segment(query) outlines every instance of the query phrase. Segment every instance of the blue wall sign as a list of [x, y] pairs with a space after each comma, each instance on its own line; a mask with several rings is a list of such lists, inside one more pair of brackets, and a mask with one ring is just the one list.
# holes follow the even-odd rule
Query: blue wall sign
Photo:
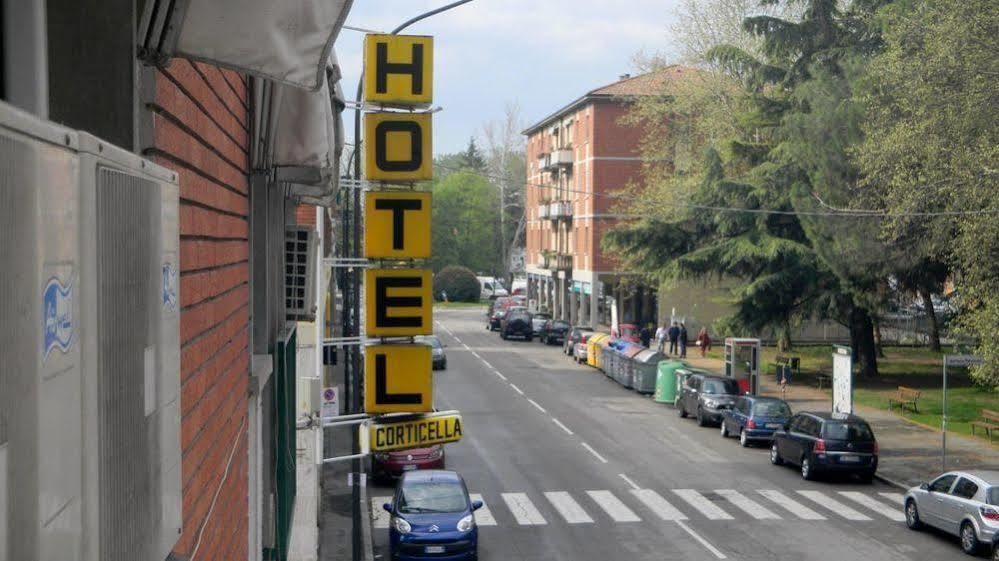
[[57, 278], [53, 276], [46, 284], [43, 291], [43, 326], [44, 338], [43, 355], [46, 360], [52, 350], [57, 348], [64, 353], [70, 349], [75, 339], [75, 328], [73, 314], [73, 283], [64, 284]]
[[164, 263], [162, 267], [163, 302], [163, 306], [165, 310], [173, 311], [177, 309], [178, 291], [178, 277], [176, 269], [169, 263]]

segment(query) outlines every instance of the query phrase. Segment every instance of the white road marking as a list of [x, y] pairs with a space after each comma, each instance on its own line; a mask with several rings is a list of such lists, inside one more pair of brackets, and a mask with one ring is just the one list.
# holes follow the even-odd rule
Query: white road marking
[[466, 344], [465, 346], [460, 339], [456, 336], [452, 335], [452, 336], [458, 344], [462, 344], [466, 349], [468, 348]]
[[488, 369], [495, 370], [495, 368], [488, 362], [480, 357], [480, 359], [483, 363]]
[[709, 519], [714, 520], [731, 520], [734, 518], [697, 491], [692, 489], [674, 489], [673, 492], [683, 499]]
[[548, 523], [530, 500], [525, 493], [502, 493], [501, 496], [515, 518], [519, 525], [544, 525]]
[[594, 521], [576, 501], [571, 496], [568, 492], [560, 491], [554, 492], [544, 492], [545, 496], [553, 506], [565, 520], [568, 524], [576, 524], [593, 523]]
[[619, 499], [609, 491], [603, 490], [592, 490], [586, 492], [596, 504], [602, 508], [615, 522], [637, 522], [641, 520], [636, 514]]
[[481, 360], [482, 360], [480, 356], [473, 350], [469, 352], [478, 359]]
[[726, 559], [727, 557], [723, 553], [708, 542], [702, 537], [685, 524], [682, 520], [676, 520], [677, 524], [703, 546], [707, 549], [718, 559]]
[[552, 421], [568, 434], [570, 436], [574, 434], [569, 428], [556, 418], [552, 417]]
[[497, 370], [494, 370], [494, 374], [495, 374], [503, 380], [506, 381], [507, 379], [507, 377]]
[[523, 391], [513, 383], [509, 383], [510, 387], [512, 388], [521, 395], [525, 395]]
[[528, 398], [528, 401], [536, 408], [543, 413], [547, 413], [545, 409], [539, 404], [537, 402], [530, 398]]
[[662, 520], [673, 521], [685, 520], [688, 518], [664, 498], [653, 490], [649, 489], [640, 489], [636, 490], [632, 490], [631, 493]]
[[617, 475], [625, 480], [633, 489], [639, 489], [640, 487], [624, 474], [622, 473]]
[[887, 499], [900, 505], [904, 505], [904, 498], [903, 494], [899, 493], [885, 492], [879, 492], [878, 494], [883, 497]]
[[825, 520], [826, 517], [802, 504], [794, 500], [777, 490], [759, 490], [758, 492], [763, 496], [787, 510], [799, 518], [806, 520]]
[[389, 503], [393, 500], [391, 496], [379, 496], [370, 498], [372, 516], [374, 528], [388, 528], [389, 526], [390, 514], [384, 510], [383, 505], [385, 503]]
[[478, 510], [474, 512], [475, 523], [479, 526], [496, 526], [497, 522], [491, 513], [481, 494], [473, 493], [469, 495], [472, 501], [476, 500], [483, 501], [483, 506]]
[[750, 499], [737, 491], [730, 489], [719, 489], [714, 492], [722, 497], [754, 518], [759, 519], [768, 519], [773, 520], [780, 519], [780, 516], [774, 513], [760, 504]]
[[897, 522], [905, 522], [905, 517], [900, 508], [887, 505], [876, 500], [869, 496], [859, 492], [853, 491], [840, 491], [839, 494], [856, 502], [888, 518]]
[[603, 463], [608, 463], [608, 460], [602, 456], [597, 452], [591, 446], [582, 441], [581, 446], [585, 448], [598, 459]]
[[872, 519], [845, 504], [825, 495], [824, 493], [816, 491], [799, 490], [798, 493], [808, 498], [848, 520], [861, 521], [868, 521]]

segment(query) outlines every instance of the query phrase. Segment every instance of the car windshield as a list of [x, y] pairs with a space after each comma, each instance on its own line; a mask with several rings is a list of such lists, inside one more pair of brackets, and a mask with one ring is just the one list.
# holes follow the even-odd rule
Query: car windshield
[[849, 423], [832, 421], [825, 424], [822, 432], [823, 438], [834, 440], [869, 441], [874, 439], [873, 433], [867, 423], [855, 422]]
[[767, 417], [790, 417], [791, 411], [788, 405], [782, 402], [767, 402], [765, 401], [756, 403], [753, 409], [755, 415]]
[[405, 485], [400, 492], [398, 509], [400, 513], [410, 514], [427, 513], [452, 513], [467, 510], [468, 504], [465, 492], [461, 484], [457, 482], [419, 482]]
[[435, 336], [431, 337], [427, 337], [424, 341], [430, 344], [431, 347], [437, 349], [442, 347], [440, 340]]
[[986, 497], [988, 504], [993, 505], [999, 506], [999, 486], [994, 486], [988, 489]]
[[708, 394], [722, 394], [737, 395], [739, 392], [739, 388], [737, 382], [733, 380], [725, 380], [705, 379], [703, 386], [703, 393]]
[[553, 324], [553, 326], [562, 329], [568, 329], [570, 325], [566, 322], [562, 321], [558, 321]]

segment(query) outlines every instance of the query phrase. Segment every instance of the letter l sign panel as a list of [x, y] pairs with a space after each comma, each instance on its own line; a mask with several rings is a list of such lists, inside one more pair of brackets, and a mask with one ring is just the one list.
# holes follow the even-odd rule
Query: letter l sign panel
[[432, 375], [432, 359], [430, 345], [416, 344], [399, 344], [397, 345], [374, 345], [364, 348], [365, 362], [364, 374], [365, 382], [365, 412], [370, 413], [420, 412], [429, 412], [433, 410]]

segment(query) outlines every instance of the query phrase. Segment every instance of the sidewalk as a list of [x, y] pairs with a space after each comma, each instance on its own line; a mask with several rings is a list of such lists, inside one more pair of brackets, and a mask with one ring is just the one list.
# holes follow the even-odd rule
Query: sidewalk
[[[880, 449], [878, 477], [894, 485], [907, 488], [932, 479], [942, 471], [941, 454], [942, 431], [909, 421], [894, 413], [864, 406], [855, 406], [855, 413], [867, 420], [874, 430]], [[999, 470], [999, 447], [990, 445], [987, 441], [947, 432], [947, 470], [988, 469]], [[812, 386], [790, 385], [787, 391], [787, 400], [793, 411], [813, 410], [828, 411], [831, 407], [831, 390], [820, 390]], [[725, 370], [723, 360], [688, 356], [686, 360], [691, 366], [717, 372]], [[779, 396], [780, 392], [772, 373], [761, 373], [760, 394], [767, 396]]]

